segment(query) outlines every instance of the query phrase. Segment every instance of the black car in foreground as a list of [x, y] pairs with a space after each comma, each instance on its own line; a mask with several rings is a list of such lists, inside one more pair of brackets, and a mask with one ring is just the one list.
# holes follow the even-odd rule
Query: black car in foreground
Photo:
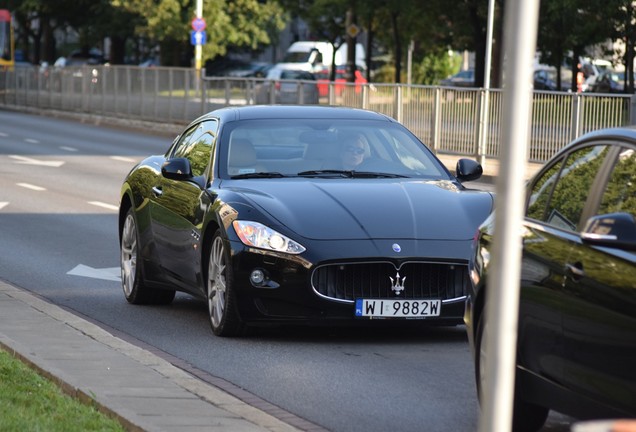
[[[581, 419], [636, 417], [636, 128], [616, 128], [589, 133], [576, 140], [553, 157], [528, 183], [526, 209], [522, 235], [522, 253], [513, 430], [518, 431], [536, 431], [542, 428], [550, 409]], [[484, 380], [488, 326], [485, 322], [484, 306], [489, 296], [488, 275], [493, 237], [494, 217], [489, 217], [480, 228], [470, 270], [473, 285], [467, 301], [465, 321], [474, 356], [478, 392]]]
[[466, 189], [461, 182], [479, 178], [482, 166], [466, 158], [458, 162], [456, 175], [452, 175], [423, 143], [394, 119], [374, 112], [339, 107], [297, 106], [249, 106], [216, 110], [193, 121], [164, 154], [148, 157], [131, 170], [122, 185], [119, 221], [122, 284], [126, 299], [132, 304], [171, 303], [178, 290], [208, 301], [211, 327], [217, 336], [239, 335], [246, 326], [268, 323], [321, 323], [338, 324], [373, 321], [380, 326], [388, 320], [461, 325], [468, 286], [468, 264], [474, 232], [494, 207], [491, 193]]

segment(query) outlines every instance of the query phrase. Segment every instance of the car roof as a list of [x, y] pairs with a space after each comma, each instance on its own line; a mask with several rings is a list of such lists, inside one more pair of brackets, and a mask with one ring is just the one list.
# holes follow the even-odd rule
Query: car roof
[[340, 119], [363, 120], [378, 120], [394, 122], [396, 121], [390, 117], [380, 113], [361, 109], [336, 106], [292, 105], [250, 105], [252, 106], [230, 107], [221, 108], [210, 112], [200, 117], [191, 123], [195, 123], [207, 119], [218, 119], [223, 122], [256, 119], [304, 119], [308, 118], [317, 119]]
[[636, 125], [631, 125], [627, 126], [617, 127], [604, 128], [589, 132], [576, 139], [575, 142], [585, 141], [595, 139], [602, 137], [608, 139], [620, 139], [628, 141], [636, 141]]
[[563, 154], [569, 152], [571, 148], [575, 147], [586, 142], [602, 140], [628, 142], [636, 146], [636, 125], [629, 125], [631, 126], [613, 127], [600, 129], [585, 133], [558, 151], [552, 158], [553, 160], [558, 158]]

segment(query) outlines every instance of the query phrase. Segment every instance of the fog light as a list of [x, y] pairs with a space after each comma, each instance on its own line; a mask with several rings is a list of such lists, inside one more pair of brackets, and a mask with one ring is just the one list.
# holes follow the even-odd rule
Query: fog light
[[265, 280], [265, 275], [263, 271], [259, 269], [254, 269], [256, 270], [253, 270], [250, 276], [250, 279], [253, 285], [262, 285]]

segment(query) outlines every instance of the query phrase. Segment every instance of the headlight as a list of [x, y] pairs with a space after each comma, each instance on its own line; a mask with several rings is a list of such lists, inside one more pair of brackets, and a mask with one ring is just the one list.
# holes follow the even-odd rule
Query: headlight
[[235, 220], [232, 225], [240, 239], [245, 245], [254, 247], [292, 254], [300, 254], [306, 250], [303, 246], [264, 225], [257, 222], [249, 221], [241, 221]]

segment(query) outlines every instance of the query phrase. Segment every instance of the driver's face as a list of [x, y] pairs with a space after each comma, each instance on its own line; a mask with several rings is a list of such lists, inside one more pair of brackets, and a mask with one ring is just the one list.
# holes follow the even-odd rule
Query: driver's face
[[355, 141], [347, 144], [344, 146], [343, 151], [342, 158], [343, 156], [343, 162], [346, 167], [354, 167], [361, 163], [364, 158], [365, 149], [363, 143], [359, 141]]

